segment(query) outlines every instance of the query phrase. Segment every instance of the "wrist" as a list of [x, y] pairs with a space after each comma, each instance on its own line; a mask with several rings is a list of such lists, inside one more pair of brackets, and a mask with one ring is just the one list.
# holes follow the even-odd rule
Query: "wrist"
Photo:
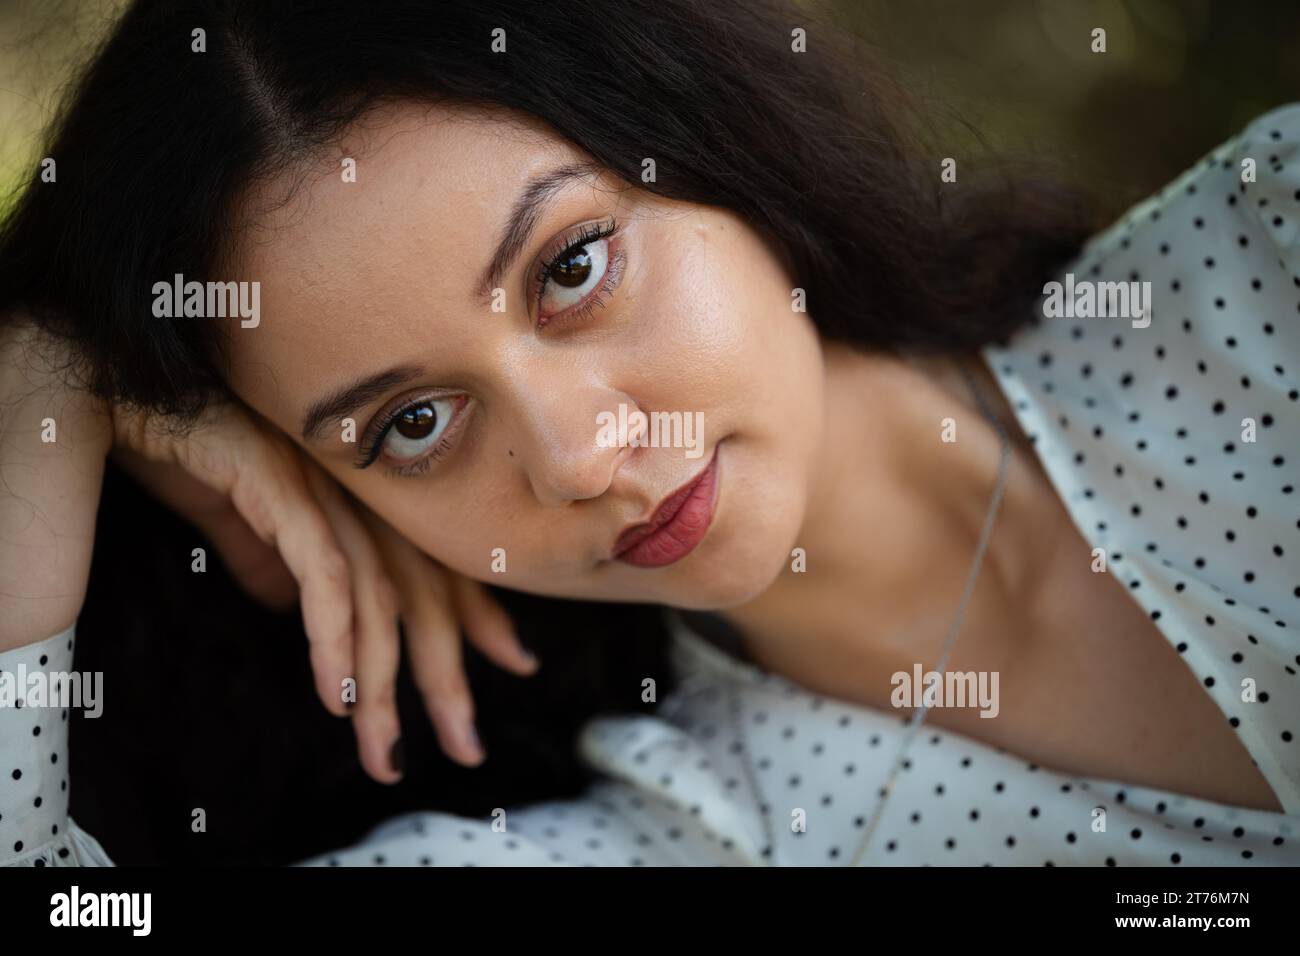
[[43, 640], [72, 626], [80, 612], [86, 591], [104, 463], [111, 439], [104, 402], [68, 385], [71, 349], [26, 324], [0, 329], [0, 541], [0, 579], [6, 584], [0, 594], [0, 651]]

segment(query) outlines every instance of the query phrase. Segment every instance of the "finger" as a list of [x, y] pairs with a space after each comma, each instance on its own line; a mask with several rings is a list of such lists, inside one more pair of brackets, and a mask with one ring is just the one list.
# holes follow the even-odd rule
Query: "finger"
[[[444, 752], [454, 760], [466, 766], [476, 766], [484, 760], [485, 754], [474, 725], [474, 707], [471, 693], [464, 671], [461, 637], [452, 616], [450, 602], [439, 602], [428, 598], [429, 590], [427, 586], [422, 589], [424, 594], [403, 617], [408, 633], [407, 646], [412, 666], [413, 680], [419, 690]], [[425, 559], [429, 568], [439, 574], [443, 573]]]
[[223, 512], [193, 516], [193, 523], [214, 545], [231, 575], [244, 591], [260, 603], [274, 610], [286, 610], [295, 606], [299, 598], [297, 582], [277, 550], [260, 539], [232, 506]]
[[451, 573], [452, 590], [458, 619], [470, 642], [495, 663], [522, 676], [530, 676], [536, 672], [540, 662], [519, 640], [513, 624], [505, 610], [495, 601], [484, 586], [471, 578]]
[[373, 528], [387, 567], [393, 570], [398, 592], [413, 680], [419, 690], [444, 752], [452, 759], [466, 766], [477, 766], [486, 757], [474, 726], [474, 708], [471, 691], [464, 673], [461, 638], [454, 616], [454, 602], [447, 573], [377, 517], [371, 515], [369, 522]]
[[150, 459], [126, 446], [117, 446], [112, 453], [116, 463], [155, 498], [189, 521], [208, 538], [219, 553], [227, 569], [242, 589], [260, 603], [275, 610], [287, 610], [298, 603], [298, 586], [278, 552], [258, 536], [231, 504], [228, 494], [220, 491], [191, 474], [180, 464]]
[[237, 402], [216, 403], [206, 409], [198, 426], [180, 437], [164, 423], [147, 414], [114, 413], [114, 427], [119, 443], [153, 461], [177, 463], [189, 474], [218, 493], [229, 496], [230, 502], [262, 541], [275, 547], [297, 583], [317, 693], [328, 710], [339, 715], [346, 714], [341, 698], [343, 680], [351, 675], [352, 609], [348, 566], [325, 518], [309, 492], [302, 468], [302, 453], [257, 421]]
[[308, 487], [299, 453], [295, 449], [278, 447], [264, 438], [257, 448], [242, 448], [230, 493], [235, 508], [262, 539], [275, 546], [299, 586], [302, 612], [317, 693], [327, 710], [341, 717], [347, 714], [342, 697], [345, 680], [353, 675], [353, 606], [349, 566], [326, 517]]
[[400, 721], [396, 701], [396, 684], [400, 662], [400, 639], [398, 631], [398, 599], [396, 589], [384, 569], [382, 558], [369, 529], [362, 522], [333, 479], [312, 463], [305, 465], [309, 486], [325, 514], [349, 563], [355, 612], [354, 633], [354, 658], [357, 694], [352, 713], [361, 764], [370, 776], [381, 783], [398, 783], [404, 771]]

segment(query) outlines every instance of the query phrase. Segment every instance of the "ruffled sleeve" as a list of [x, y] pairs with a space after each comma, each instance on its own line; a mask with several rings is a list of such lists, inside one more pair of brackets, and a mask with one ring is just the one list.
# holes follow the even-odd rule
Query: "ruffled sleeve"
[[0, 653], [0, 866], [110, 866], [114, 865], [97, 841], [79, 827], [68, 815], [69, 786], [67, 753], [69, 712], [75, 707], [94, 715], [102, 705], [101, 675], [72, 673], [74, 627], [40, 642]]

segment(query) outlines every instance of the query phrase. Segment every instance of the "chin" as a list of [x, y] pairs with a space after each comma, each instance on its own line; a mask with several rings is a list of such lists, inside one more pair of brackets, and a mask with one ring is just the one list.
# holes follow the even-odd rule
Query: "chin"
[[757, 526], [751, 522], [746, 525], [743, 535], [734, 533], [703, 542], [703, 547], [680, 565], [666, 593], [657, 599], [664, 603], [686, 610], [717, 611], [744, 604], [758, 597], [768, 589], [781, 573], [789, 570], [798, 521], [769, 520]]

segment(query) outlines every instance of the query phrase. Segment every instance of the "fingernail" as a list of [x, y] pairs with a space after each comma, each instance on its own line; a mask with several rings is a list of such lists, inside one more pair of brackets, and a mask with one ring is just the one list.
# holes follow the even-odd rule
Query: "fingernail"
[[405, 754], [402, 740], [400, 737], [393, 743], [390, 753], [390, 764], [394, 772], [401, 774], [405, 769]]
[[484, 755], [484, 750], [480, 739], [472, 722], [467, 725], [463, 731], [464, 740], [472, 751], [480, 758]]

